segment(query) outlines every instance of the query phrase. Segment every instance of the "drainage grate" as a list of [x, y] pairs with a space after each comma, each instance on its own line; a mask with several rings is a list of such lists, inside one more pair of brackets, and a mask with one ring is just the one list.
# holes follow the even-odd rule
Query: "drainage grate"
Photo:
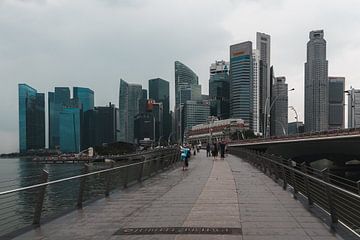
[[146, 228], [122, 228], [115, 232], [114, 235], [142, 235], [165, 234], [204, 234], [225, 235], [241, 235], [242, 233], [241, 228], [230, 228], [208, 227], [148, 227]]

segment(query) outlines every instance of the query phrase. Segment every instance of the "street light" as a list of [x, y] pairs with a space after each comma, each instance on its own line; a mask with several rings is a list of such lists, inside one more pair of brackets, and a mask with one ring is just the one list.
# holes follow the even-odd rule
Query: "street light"
[[[270, 114], [271, 116], [271, 110], [274, 105], [274, 104], [278, 99], [281, 96], [279, 95], [274, 98], [270, 105], [270, 102], [270, 96], [267, 97], [265, 103], [264, 120], [264, 126], [263, 130], [264, 134], [263, 134], [265, 139], [266, 138], [267, 128], [269, 124]], [[296, 90], [295, 89], [295, 88], [291, 88], [288, 92]], [[269, 109], [267, 107], [269, 104], [270, 106]]]

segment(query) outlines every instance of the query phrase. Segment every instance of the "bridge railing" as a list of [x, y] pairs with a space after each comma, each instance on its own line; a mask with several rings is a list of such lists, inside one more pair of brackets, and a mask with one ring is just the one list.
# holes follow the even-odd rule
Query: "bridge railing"
[[248, 139], [236, 141], [231, 141], [230, 144], [241, 144], [256, 143], [261, 142], [278, 141], [287, 140], [302, 139], [309, 138], [326, 137], [339, 136], [352, 135], [356, 135], [360, 134], [360, 129], [358, 128], [352, 128], [348, 129], [338, 129], [323, 131], [313, 132], [309, 132], [294, 134], [283, 136], [274, 136], [263, 138], [258, 138]]
[[178, 163], [180, 158], [180, 149], [176, 148], [171, 148], [159, 149], [139, 154], [134, 154], [128, 157], [126, 162], [119, 166], [115, 166], [115, 162], [111, 161], [108, 167], [91, 171], [93, 166], [85, 164], [81, 174], [53, 180], [49, 180], [49, 174], [45, 169], [38, 175], [32, 178], [31, 184], [21, 187], [0, 192], [0, 238], [10, 238], [19, 234], [19, 232], [28, 230], [39, 225], [43, 222], [56, 217], [62, 215], [75, 209], [82, 209], [84, 203], [90, 202], [103, 197], [108, 197], [113, 190], [118, 189], [126, 188], [130, 185], [140, 182]]
[[270, 176], [277, 182], [281, 181], [284, 191], [289, 185], [293, 190], [294, 198], [297, 198], [299, 193], [307, 199], [308, 206], [311, 207], [315, 204], [326, 212], [330, 217], [330, 225], [333, 230], [337, 230], [337, 225], [340, 221], [346, 227], [355, 233], [360, 237], [360, 184], [347, 180], [347, 181], [330, 173], [328, 169], [324, 169], [322, 172], [309, 167], [304, 164], [298, 165], [290, 159], [285, 159], [277, 156], [261, 153], [251, 150], [231, 148], [230, 152], [235, 155], [241, 157], [257, 167]]

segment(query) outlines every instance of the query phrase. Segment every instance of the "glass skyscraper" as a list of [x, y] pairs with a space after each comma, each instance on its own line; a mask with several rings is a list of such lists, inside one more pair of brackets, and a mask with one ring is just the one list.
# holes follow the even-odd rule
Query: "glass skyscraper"
[[18, 84], [19, 104], [19, 152], [25, 152], [31, 149], [40, 149], [45, 148], [45, 97], [43, 93], [39, 93], [33, 88], [26, 84]]
[[60, 141], [60, 151], [67, 153], [76, 153], [80, 152], [81, 148], [81, 109], [79, 108], [65, 107], [59, 115], [59, 119]]
[[288, 127], [288, 85], [285, 77], [276, 77], [274, 83], [272, 87], [272, 97], [271, 101], [273, 105], [271, 109], [270, 126], [270, 134], [273, 136], [278, 136], [287, 135]]
[[60, 114], [66, 106], [70, 106], [70, 89], [67, 87], [55, 87], [55, 91], [53, 92], [49, 92], [48, 95], [48, 108], [49, 130], [49, 147], [50, 149], [54, 149], [60, 146], [60, 137], [59, 120]]
[[160, 78], [155, 78], [157, 79], [150, 79], [149, 82], [149, 98], [153, 99], [154, 101], [158, 103], [162, 103], [163, 107], [163, 121], [162, 125], [163, 127], [162, 132], [164, 140], [165, 139], [167, 139], [171, 131], [171, 117], [169, 111], [169, 82]]
[[94, 109], [94, 93], [91, 89], [87, 88], [79, 87], [74, 87], [73, 90], [73, 98], [77, 100], [79, 103], [83, 111], [84, 112]]
[[125, 80], [120, 79], [119, 100], [119, 140], [125, 142], [134, 143], [134, 123], [135, 117], [139, 112], [139, 102], [142, 97], [142, 86], [137, 84], [128, 84]]
[[211, 64], [210, 69], [209, 90], [210, 106], [211, 104], [210, 110], [210, 114], [219, 118], [220, 119], [225, 119], [229, 118], [230, 114], [230, 91], [229, 68], [229, 63], [224, 61], [216, 61], [215, 63]]
[[249, 41], [233, 45], [230, 46], [230, 109], [230, 114], [231, 118], [239, 118], [245, 121], [246, 124], [250, 124], [252, 120], [252, 81], [253, 75], [252, 70], [253, 66], [252, 61], [252, 42]]
[[329, 129], [343, 129], [345, 126], [345, 98], [344, 94], [345, 88], [345, 77], [329, 77]]

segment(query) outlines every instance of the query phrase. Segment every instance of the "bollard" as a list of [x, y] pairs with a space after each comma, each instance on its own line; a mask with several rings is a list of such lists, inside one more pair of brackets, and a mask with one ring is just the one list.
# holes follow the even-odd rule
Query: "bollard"
[[304, 179], [305, 183], [305, 189], [308, 200], [308, 206], [311, 207], [313, 206], [313, 202], [310, 191], [309, 180], [307, 176], [308, 172], [306, 167], [306, 163], [304, 161], [301, 165], [301, 169], [303, 173], [305, 173]]
[[[329, 186], [325, 185], [325, 189], [327, 197], [327, 199], [330, 211], [331, 221], [331, 226], [330, 226], [332, 231], [336, 231], [336, 226], [338, 222], [338, 219], [336, 209], [334, 206], [332, 199], [332, 192]], [[326, 167], [325, 169], [321, 171], [323, 180], [328, 183], [330, 183], [329, 176], [329, 171]]]
[[[112, 172], [110, 171], [106, 173], [106, 184], [105, 197], [108, 197], [110, 193], [111, 183], [111, 178], [112, 180], [111, 176]], [[114, 161], [112, 160], [110, 167], [110, 168], [114, 168]]]
[[[36, 203], [34, 213], [33, 225], [40, 225], [40, 222], [43, 205], [45, 194], [46, 189], [46, 185], [44, 186], [39, 187], [38, 200]], [[42, 171], [41, 182], [42, 183], [46, 183], [48, 180], [48, 175], [49, 175], [47, 171], [43, 169]]]
[[[85, 189], [86, 179], [86, 177], [83, 177], [80, 179], [79, 192], [77, 206], [78, 209], [82, 209], [83, 197], [83, 193]], [[87, 174], [89, 171], [89, 166], [88, 164], [84, 164], [83, 174]]]

